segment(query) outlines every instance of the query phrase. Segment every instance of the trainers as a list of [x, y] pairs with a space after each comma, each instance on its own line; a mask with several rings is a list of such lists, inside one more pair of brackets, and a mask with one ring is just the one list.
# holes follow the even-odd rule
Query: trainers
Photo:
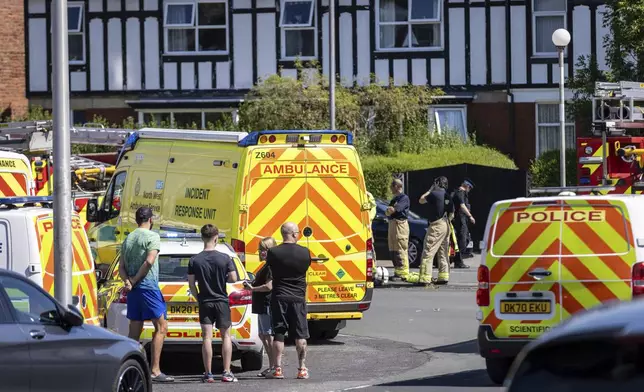
[[266, 374], [268, 375], [264, 376], [269, 379], [283, 379], [284, 377], [283, 372], [281, 367], [276, 367]]
[[222, 382], [238, 382], [238, 379], [234, 376], [232, 372], [228, 371], [230, 372], [224, 372], [222, 376]]
[[268, 373], [272, 371], [273, 369], [274, 368], [270, 367], [261, 372], [262, 373], [257, 374], [257, 377], [266, 377]]
[[299, 368], [298, 370], [297, 379], [308, 379], [309, 377], [308, 369], [306, 368]]
[[205, 383], [213, 383], [215, 382], [214, 377], [214, 375], [210, 373], [203, 373], [202, 378], [202, 382]]

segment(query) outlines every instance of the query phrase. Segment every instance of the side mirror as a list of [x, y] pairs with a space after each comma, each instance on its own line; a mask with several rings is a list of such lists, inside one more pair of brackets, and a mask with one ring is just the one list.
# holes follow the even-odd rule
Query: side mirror
[[252, 282], [254, 281], [256, 277], [255, 277], [254, 273], [250, 272], [247, 272], [248, 278], [248, 280]]
[[98, 281], [100, 281], [102, 277], [102, 272], [100, 270], [96, 269], [95, 272], [97, 282]]
[[98, 200], [96, 199], [90, 199], [87, 204], [86, 217], [87, 222], [94, 223], [94, 222], [98, 222], [99, 218], [98, 209]]
[[81, 313], [76, 307], [72, 305], [68, 305], [67, 309], [62, 316], [62, 320], [67, 324], [73, 326], [80, 326], [84, 323], [84, 319]]

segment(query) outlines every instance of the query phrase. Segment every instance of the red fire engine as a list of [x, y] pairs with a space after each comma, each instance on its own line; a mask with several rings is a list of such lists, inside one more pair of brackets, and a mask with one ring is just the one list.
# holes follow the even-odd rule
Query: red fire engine
[[577, 169], [579, 186], [589, 186], [602, 187], [598, 193], [641, 193], [644, 189], [643, 175], [644, 171], [644, 118], [642, 107], [638, 107], [638, 103], [644, 103], [644, 83], [623, 81], [617, 83], [597, 82], [592, 103], [593, 118], [592, 127], [593, 137], [577, 137]]

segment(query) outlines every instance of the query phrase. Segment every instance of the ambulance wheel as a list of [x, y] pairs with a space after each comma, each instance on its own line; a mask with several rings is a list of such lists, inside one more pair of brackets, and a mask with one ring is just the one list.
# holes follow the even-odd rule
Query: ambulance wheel
[[263, 366], [263, 350], [259, 352], [250, 351], [252, 352], [246, 352], [241, 355], [241, 367], [244, 372], [248, 371], [252, 371], [261, 370]]
[[142, 367], [140, 363], [133, 359], [128, 359], [120, 367], [115, 380], [112, 390], [115, 392], [125, 391], [142, 392], [148, 392], [148, 387], [149, 385]]
[[502, 385], [504, 380], [507, 375], [512, 364], [513, 360], [512, 358], [486, 358], [486, 369], [489, 377], [494, 383], [498, 385]]
[[337, 337], [340, 331], [338, 330], [327, 330], [322, 333], [323, 339], [327, 339], [329, 340], [333, 339]]
[[420, 264], [421, 256], [422, 252], [422, 248], [420, 240], [412, 237], [409, 241], [408, 248], [408, 252], [409, 268], [418, 268]]

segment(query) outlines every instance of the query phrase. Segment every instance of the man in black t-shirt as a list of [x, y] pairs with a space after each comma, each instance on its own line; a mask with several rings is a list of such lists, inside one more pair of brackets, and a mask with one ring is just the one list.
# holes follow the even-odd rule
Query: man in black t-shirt
[[[205, 371], [202, 382], [214, 383], [214, 378], [211, 372], [213, 324], [220, 330], [222, 342], [222, 356], [224, 367], [222, 382], [236, 382], [237, 380], [231, 371], [232, 344], [230, 335], [231, 319], [231, 314], [226, 286], [227, 282], [233, 283], [237, 281], [237, 273], [231, 257], [216, 250], [216, 246], [219, 235], [218, 228], [208, 223], [201, 228], [201, 234], [204, 245], [204, 250], [190, 259], [188, 267], [188, 279], [191, 295], [197, 299], [199, 306], [199, 317], [202, 330], [203, 346], [202, 352]], [[198, 287], [194, 282], [198, 282]]]
[[467, 255], [467, 247], [469, 240], [469, 230], [468, 223], [475, 224], [475, 220], [470, 211], [469, 192], [473, 189], [474, 184], [470, 179], [466, 178], [454, 194], [453, 202], [455, 210], [455, 215], [453, 220], [459, 251], [454, 263], [454, 268], [470, 268], [463, 261], [464, 258], [472, 257], [471, 255]]
[[281, 366], [281, 359], [284, 348], [284, 339], [287, 332], [290, 337], [295, 339], [299, 363], [297, 379], [305, 379], [309, 377], [308, 370], [305, 365], [307, 342], [309, 335], [307, 317], [306, 290], [307, 288], [306, 275], [311, 263], [311, 257], [308, 249], [297, 244], [299, 229], [295, 223], [287, 222], [280, 227], [284, 243], [268, 250], [266, 263], [271, 270], [273, 278], [271, 302], [271, 313], [273, 325], [273, 350], [275, 369], [267, 374], [266, 378], [284, 378]]
[[449, 258], [448, 254], [449, 242], [449, 226], [448, 215], [453, 212], [452, 205], [449, 196], [446, 191], [448, 187], [448, 181], [446, 177], [442, 176], [436, 179], [430, 190], [421, 196], [419, 203], [428, 205], [428, 219], [429, 225], [425, 237], [419, 275], [419, 285], [432, 285], [432, 271], [434, 255], [438, 254], [438, 261], [439, 273], [435, 284], [446, 284], [449, 279]]

